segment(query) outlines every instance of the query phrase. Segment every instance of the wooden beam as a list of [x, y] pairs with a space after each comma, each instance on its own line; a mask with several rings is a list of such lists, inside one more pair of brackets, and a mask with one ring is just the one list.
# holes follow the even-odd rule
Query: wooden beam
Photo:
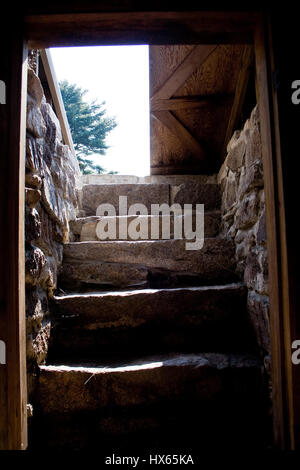
[[69, 146], [70, 150], [75, 154], [75, 150], [74, 147], [71, 133], [68, 121], [66, 114], [64, 105], [57, 78], [52, 60], [50, 51], [46, 49], [40, 51], [41, 58], [52, 98], [56, 113], [59, 120], [62, 132], [63, 139], [65, 144]]
[[287, 450], [293, 448], [294, 444], [293, 419], [293, 406], [291, 348], [290, 315], [289, 304], [289, 281], [287, 260], [286, 221], [283, 188], [283, 178], [281, 158], [277, 99], [273, 86], [273, 77], [272, 72], [273, 54], [267, 25], [263, 17], [257, 26], [255, 37], [255, 53], [257, 82], [264, 174], [264, 187], [266, 203], [267, 247], [268, 248], [270, 313], [270, 329], [272, 365], [271, 369], [272, 377], [273, 426], [274, 442], [275, 447]]
[[63, 14], [57, 14], [60, 10], [58, 5], [50, 14], [32, 14], [25, 16], [25, 34], [30, 48], [45, 49], [50, 47], [92, 45], [150, 44], [154, 45], [173, 44], [251, 44], [253, 40], [253, 32], [257, 16], [257, 12], [183, 11], [123, 11], [112, 11], [96, 12], [98, 7], [101, 11], [101, 5], [94, 7], [94, 12], [88, 13], [80, 13], [70, 12]]
[[[27, 448], [27, 394], [26, 371], [26, 328], [25, 305], [25, 279], [24, 200], [26, 122], [27, 80], [27, 49], [23, 42], [18, 23], [12, 21], [11, 28], [7, 30], [5, 40], [1, 42], [3, 62], [2, 67], [2, 77], [7, 85], [6, 104], [1, 105], [0, 143], [1, 151], [1, 186], [4, 190], [1, 202], [1, 217], [5, 222], [5, 229], [1, 235], [1, 270], [0, 339], [5, 342], [6, 354], [6, 363], [0, 365], [0, 450], [21, 450]], [[5, 54], [9, 59], [5, 60]]]
[[151, 99], [154, 101], [164, 99], [168, 99], [172, 97], [176, 92], [186, 81], [190, 77], [194, 71], [200, 67], [206, 60], [211, 53], [215, 50], [217, 46], [197, 45], [192, 50], [185, 58], [183, 61], [166, 81], [159, 90], [155, 92]]
[[192, 164], [185, 165], [181, 164], [167, 165], [151, 165], [151, 175], [175, 175], [173, 174], [180, 175], [187, 175], [185, 174], [193, 175], [197, 175], [206, 174], [207, 168], [206, 162], [202, 160], [200, 163], [200, 161], [196, 164], [190, 165]]
[[237, 121], [240, 115], [243, 105], [248, 84], [252, 64], [253, 64], [254, 55], [254, 51], [252, 46], [245, 46], [242, 57], [240, 69], [238, 78], [236, 88], [233, 104], [228, 124], [223, 147], [223, 156], [226, 156], [226, 151], [227, 145], [232, 136], [234, 131], [236, 128]]
[[157, 111], [152, 114], [155, 118], [161, 122], [179, 139], [180, 143], [189, 150], [192, 154], [197, 156], [201, 160], [205, 159], [205, 153], [201, 145], [190, 133], [175, 117], [175, 116], [168, 111]]
[[151, 106], [151, 112], [160, 111], [164, 111], [168, 110], [170, 111], [174, 111], [182, 109], [193, 109], [205, 107], [209, 107], [213, 105], [220, 105], [227, 104], [231, 103], [233, 99], [233, 95], [229, 94], [227, 95], [210, 95], [201, 97], [195, 96], [187, 96], [183, 98], [162, 99], [156, 100], [151, 100], [150, 104]]
[[[295, 161], [289, 155], [294, 155], [299, 145], [300, 106], [294, 103], [291, 98], [294, 91], [293, 83], [299, 76], [299, 62], [293, 60], [294, 48], [289, 46], [297, 43], [299, 26], [297, 15], [292, 15], [288, 9], [279, 9], [271, 12], [272, 36], [274, 56], [275, 60], [271, 68], [271, 72], [275, 78], [273, 92], [276, 98], [275, 102], [278, 107], [279, 132], [275, 136], [281, 156], [280, 160], [282, 167], [281, 174], [283, 175], [282, 190], [284, 195], [285, 213], [283, 228], [286, 238], [286, 252], [287, 258], [282, 261], [282, 276], [284, 280], [283, 291], [283, 303], [285, 340], [286, 382], [288, 403], [289, 431], [291, 438], [291, 447], [300, 450], [300, 366], [295, 361], [291, 364], [291, 351], [295, 352], [295, 345], [291, 348], [292, 344], [300, 338], [300, 320], [299, 262], [299, 241], [298, 230], [295, 230], [295, 216], [298, 212], [298, 199], [295, 195], [299, 182], [299, 174], [296, 168]], [[282, 23], [289, 24], [289, 28], [282, 34]], [[278, 204], [282, 204], [279, 199]]]

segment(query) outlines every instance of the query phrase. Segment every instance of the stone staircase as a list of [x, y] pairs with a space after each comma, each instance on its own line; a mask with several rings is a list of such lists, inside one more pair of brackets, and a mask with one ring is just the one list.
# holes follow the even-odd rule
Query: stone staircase
[[[246, 289], [235, 274], [234, 248], [231, 241], [218, 237], [220, 218], [220, 187], [215, 183], [205, 183], [186, 177], [165, 179], [163, 183], [131, 184], [88, 184], [83, 186], [82, 205], [85, 215], [72, 224], [73, 241], [64, 245], [64, 258], [59, 288], [52, 304], [52, 332], [47, 364], [40, 367], [33, 425], [33, 442], [40, 446], [58, 449], [127, 450], [130, 446], [137, 454], [139, 449], [186, 449], [228, 446], [263, 447], [266, 422], [265, 409], [265, 389], [262, 374], [262, 365], [257, 355], [255, 342], [246, 313]], [[205, 204], [205, 243], [200, 251], [186, 251], [185, 240], [97, 240], [96, 227], [101, 217], [95, 215], [99, 203], [118, 204], [119, 195], [128, 196], [128, 204], [143, 203], [148, 209], [154, 203]], [[135, 217], [117, 215], [118, 223], [129, 224]], [[151, 226], [151, 215], [145, 215], [146, 223]], [[171, 238], [173, 233], [174, 217], [171, 221]]]

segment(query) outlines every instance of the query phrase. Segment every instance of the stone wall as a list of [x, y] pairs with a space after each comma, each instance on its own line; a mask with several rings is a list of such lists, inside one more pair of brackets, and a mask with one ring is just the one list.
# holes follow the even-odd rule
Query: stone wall
[[76, 157], [71, 152], [68, 146], [63, 144], [60, 124], [52, 108], [46, 101], [40, 81], [36, 74], [29, 68], [28, 75], [26, 158], [25, 193], [26, 198], [25, 211], [25, 252], [27, 343], [28, 380], [29, 398], [34, 388], [34, 383], [36, 366], [45, 360], [47, 353], [50, 330], [50, 321], [48, 303], [56, 286], [58, 271], [62, 262], [63, 250], [63, 242], [68, 241], [69, 227], [69, 221], [74, 220], [78, 210], [78, 203], [79, 169]]
[[268, 286], [268, 265], [266, 240], [265, 204], [263, 178], [263, 173], [258, 106], [256, 106], [241, 131], [235, 132], [227, 147], [227, 156], [218, 176], [218, 180], [221, 185], [222, 195], [222, 235], [231, 238], [235, 241], [236, 250], [237, 270], [248, 288], [248, 313], [255, 331], [259, 350], [265, 362], [265, 366], [269, 371], [270, 363], [269, 307]]

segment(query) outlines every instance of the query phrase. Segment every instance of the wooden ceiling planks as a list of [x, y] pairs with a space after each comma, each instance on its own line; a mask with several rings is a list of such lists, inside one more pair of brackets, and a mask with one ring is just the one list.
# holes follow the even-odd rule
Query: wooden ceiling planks
[[224, 142], [234, 100], [237, 82], [240, 72], [240, 66], [245, 46], [237, 45], [178, 45], [174, 46], [150, 46], [150, 85], [151, 107], [151, 174], [186, 173], [194, 173], [213, 172], [220, 166]]

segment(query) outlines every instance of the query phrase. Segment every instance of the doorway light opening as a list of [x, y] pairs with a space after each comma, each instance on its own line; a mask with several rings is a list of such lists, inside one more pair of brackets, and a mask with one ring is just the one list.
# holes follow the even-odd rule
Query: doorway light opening
[[109, 147], [105, 155], [92, 155], [88, 157], [101, 166], [105, 168], [106, 172], [117, 172], [122, 175], [146, 176], [150, 174], [150, 135], [149, 112], [149, 49], [147, 45], [138, 45], [134, 46], [103, 46], [81, 47], [51, 48], [51, 54], [57, 77], [59, 81], [66, 80], [88, 91], [84, 98], [89, 102], [96, 100], [100, 105], [104, 100], [108, 117], [115, 117], [118, 125], [107, 135], [106, 142]]

